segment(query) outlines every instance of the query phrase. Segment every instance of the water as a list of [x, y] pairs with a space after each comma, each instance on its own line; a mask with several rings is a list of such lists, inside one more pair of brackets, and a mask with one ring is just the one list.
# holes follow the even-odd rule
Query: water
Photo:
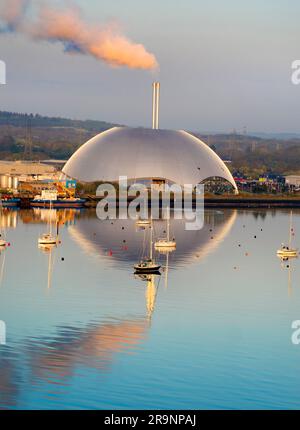
[[[7, 344], [0, 347], [0, 408], [21, 409], [174, 409], [300, 408], [299, 383], [300, 347], [291, 342], [291, 322], [300, 318], [299, 260], [281, 263], [274, 254], [282, 242], [288, 240], [289, 212], [282, 210], [207, 210], [204, 229], [198, 232], [186, 232], [182, 221], [172, 220], [171, 229], [177, 240], [177, 250], [169, 255], [161, 255], [162, 276], [145, 279], [133, 276], [133, 266], [148, 247], [148, 233], [137, 229], [132, 221], [99, 222], [93, 211], [53, 211], [51, 216], [59, 218], [61, 244], [50, 253], [37, 248], [37, 239], [47, 228], [48, 210], [23, 211], [5, 210], [1, 222], [12, 245], [0, 254], [0, 319], [7, 324]], [[300, 232], [300, 212], [294, 211], [294, 232]], [[156, 235], [162, 236], [165, 224], [158, 221], [155, 226]], [[297, 235], [295, 242], [300, 245]]]

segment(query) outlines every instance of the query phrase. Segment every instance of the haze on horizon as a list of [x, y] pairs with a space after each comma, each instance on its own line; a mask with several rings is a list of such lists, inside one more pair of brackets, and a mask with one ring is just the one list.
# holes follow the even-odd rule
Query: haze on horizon
[[[154, 54], [160, 66], [159, 72], [144, 70], [112, 67], [92, 57], [64, 53], [60, 45], [43, 41], [37, 42], [20, 34], [0, 34], [0, 59], [7, 63], [7, 86], [0, 86], [1, 98], [0, 110], [5, 110], [84, 119], [94, 119], [136, 126], [151, 126], [151, 82], [158, 78], [162, 86], [160, 123], [162, 128], [183, 129], [194, 131], [241, 131], [245, 125], [249, 131], [272, 132], [299, 132], [300, 85], [296, 86], [291, 83], [291, 62], [300, 58], [299, 29], [300, 3], [296, 0], [241, 1], [237, 0], [178, 0], [176, 4], [172, 1], [107, 0], [86, 2], [79, 0], [77, 2], [91, 26], [96, 23], [102, 25], [113, 19], [120, 23], [123, 31], [130, 40], [143, 45], [147, 51]], [[55, 0], [51, 4], [64, 5], [64, 1]]]

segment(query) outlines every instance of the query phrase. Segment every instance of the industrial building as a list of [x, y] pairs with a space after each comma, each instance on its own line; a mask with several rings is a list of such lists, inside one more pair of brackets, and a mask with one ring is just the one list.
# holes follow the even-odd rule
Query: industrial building
[[147, 180], [154, 182], [164, 181], [181, 185], [188, 184], [196, 185], [212, 177], [222, 178], [229, 182], [237, 193], [237, 186], [229, 170], [225, 164], [213, 150], [198, 138], [184, 131], [163, 130], [158, 128], [159, 122], [159, 99], [160, 87], [158, 83], [153, 83], [153, 129], [121, 127], [115, 127], [94, 137], [77, 150], [63, 168], [63, 173], [68, 177], [84, 182], [94, 182], [101, 181], [114, 182], [118, 181], [120, 176], [126, 176], [130, 181]]
[[6, 189], [17, 190], [18, 188], [19, 182], [38, 181], [54, 179], [58, 177], [58, 171], [54, 166], [45, 164], [38, 162], [14, 161], [16, 162], [6, 161], [0, 161], [0, 189]]

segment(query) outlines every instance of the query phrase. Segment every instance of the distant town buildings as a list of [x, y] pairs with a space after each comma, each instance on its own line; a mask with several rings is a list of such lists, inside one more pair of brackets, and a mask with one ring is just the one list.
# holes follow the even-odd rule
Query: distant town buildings
[[289, 175], [285, 176], [280, 174], [272, 173], [267, 173], [256, 178], [252, 178], [248, 177], [240, 172], [234, 172], [233, 176], [238, 186], [239, 190], [247, 192], [256, 193], [264, 192], [269, 193], [294, 193], [300, 191], [300, 176], [296, 175]]
[[285, 177], [286, 184], [290, 186], [295, 187], [300, 189], [300, 176], [296, 175], [290, 175]]

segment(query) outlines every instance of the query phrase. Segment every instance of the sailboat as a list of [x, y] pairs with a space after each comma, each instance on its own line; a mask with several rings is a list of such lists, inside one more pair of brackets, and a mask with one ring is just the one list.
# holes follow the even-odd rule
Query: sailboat
[[136, 225], [139, 227], [145, 227], [151, 225], [151, 220], [147, 219], [144, 219], [140, 218], [136, 221]]
[[155, 249], [162, 251], [170, 252], [176, 249], [176, 243], [175, 239], [170, 240], [170, 217], [168, 214], [167, 221], [167, 237], [165, 238], [159, 238], [158, 241], [155, 242]]
[[153, 256], [153, 225], [151, 225], [150, 228], [150, 257], [148, 258], [142, 259], [139, 264], [135, 265], [134, 268], [136, 272], [136, 274], [141, 274], [145, 273], [146, 274], [157, 273], [159, 270], [161, 266], [157, 263], [156, 262]]
[[292, 218], [292, 210], [290, 213], [290, 219], [289, 238], [289, 245], [287, 246], [283, 244], [282, 244], [280, 249], [277, 252], [277, 256], [281, 258], [293, 258], [298, 256], [298, 249], [294, 248], [292, 248], [292, 237], [293, 233]]
[[52, 201], [50, 201], [49, 220], [49, 232], [42, 235], [38, 240], [38, 244], [44, 246], [49, 246], [56, 245], [57, 243], [57, 237], [52, 234], [52, 224], [51, 219], [52, 205]]

